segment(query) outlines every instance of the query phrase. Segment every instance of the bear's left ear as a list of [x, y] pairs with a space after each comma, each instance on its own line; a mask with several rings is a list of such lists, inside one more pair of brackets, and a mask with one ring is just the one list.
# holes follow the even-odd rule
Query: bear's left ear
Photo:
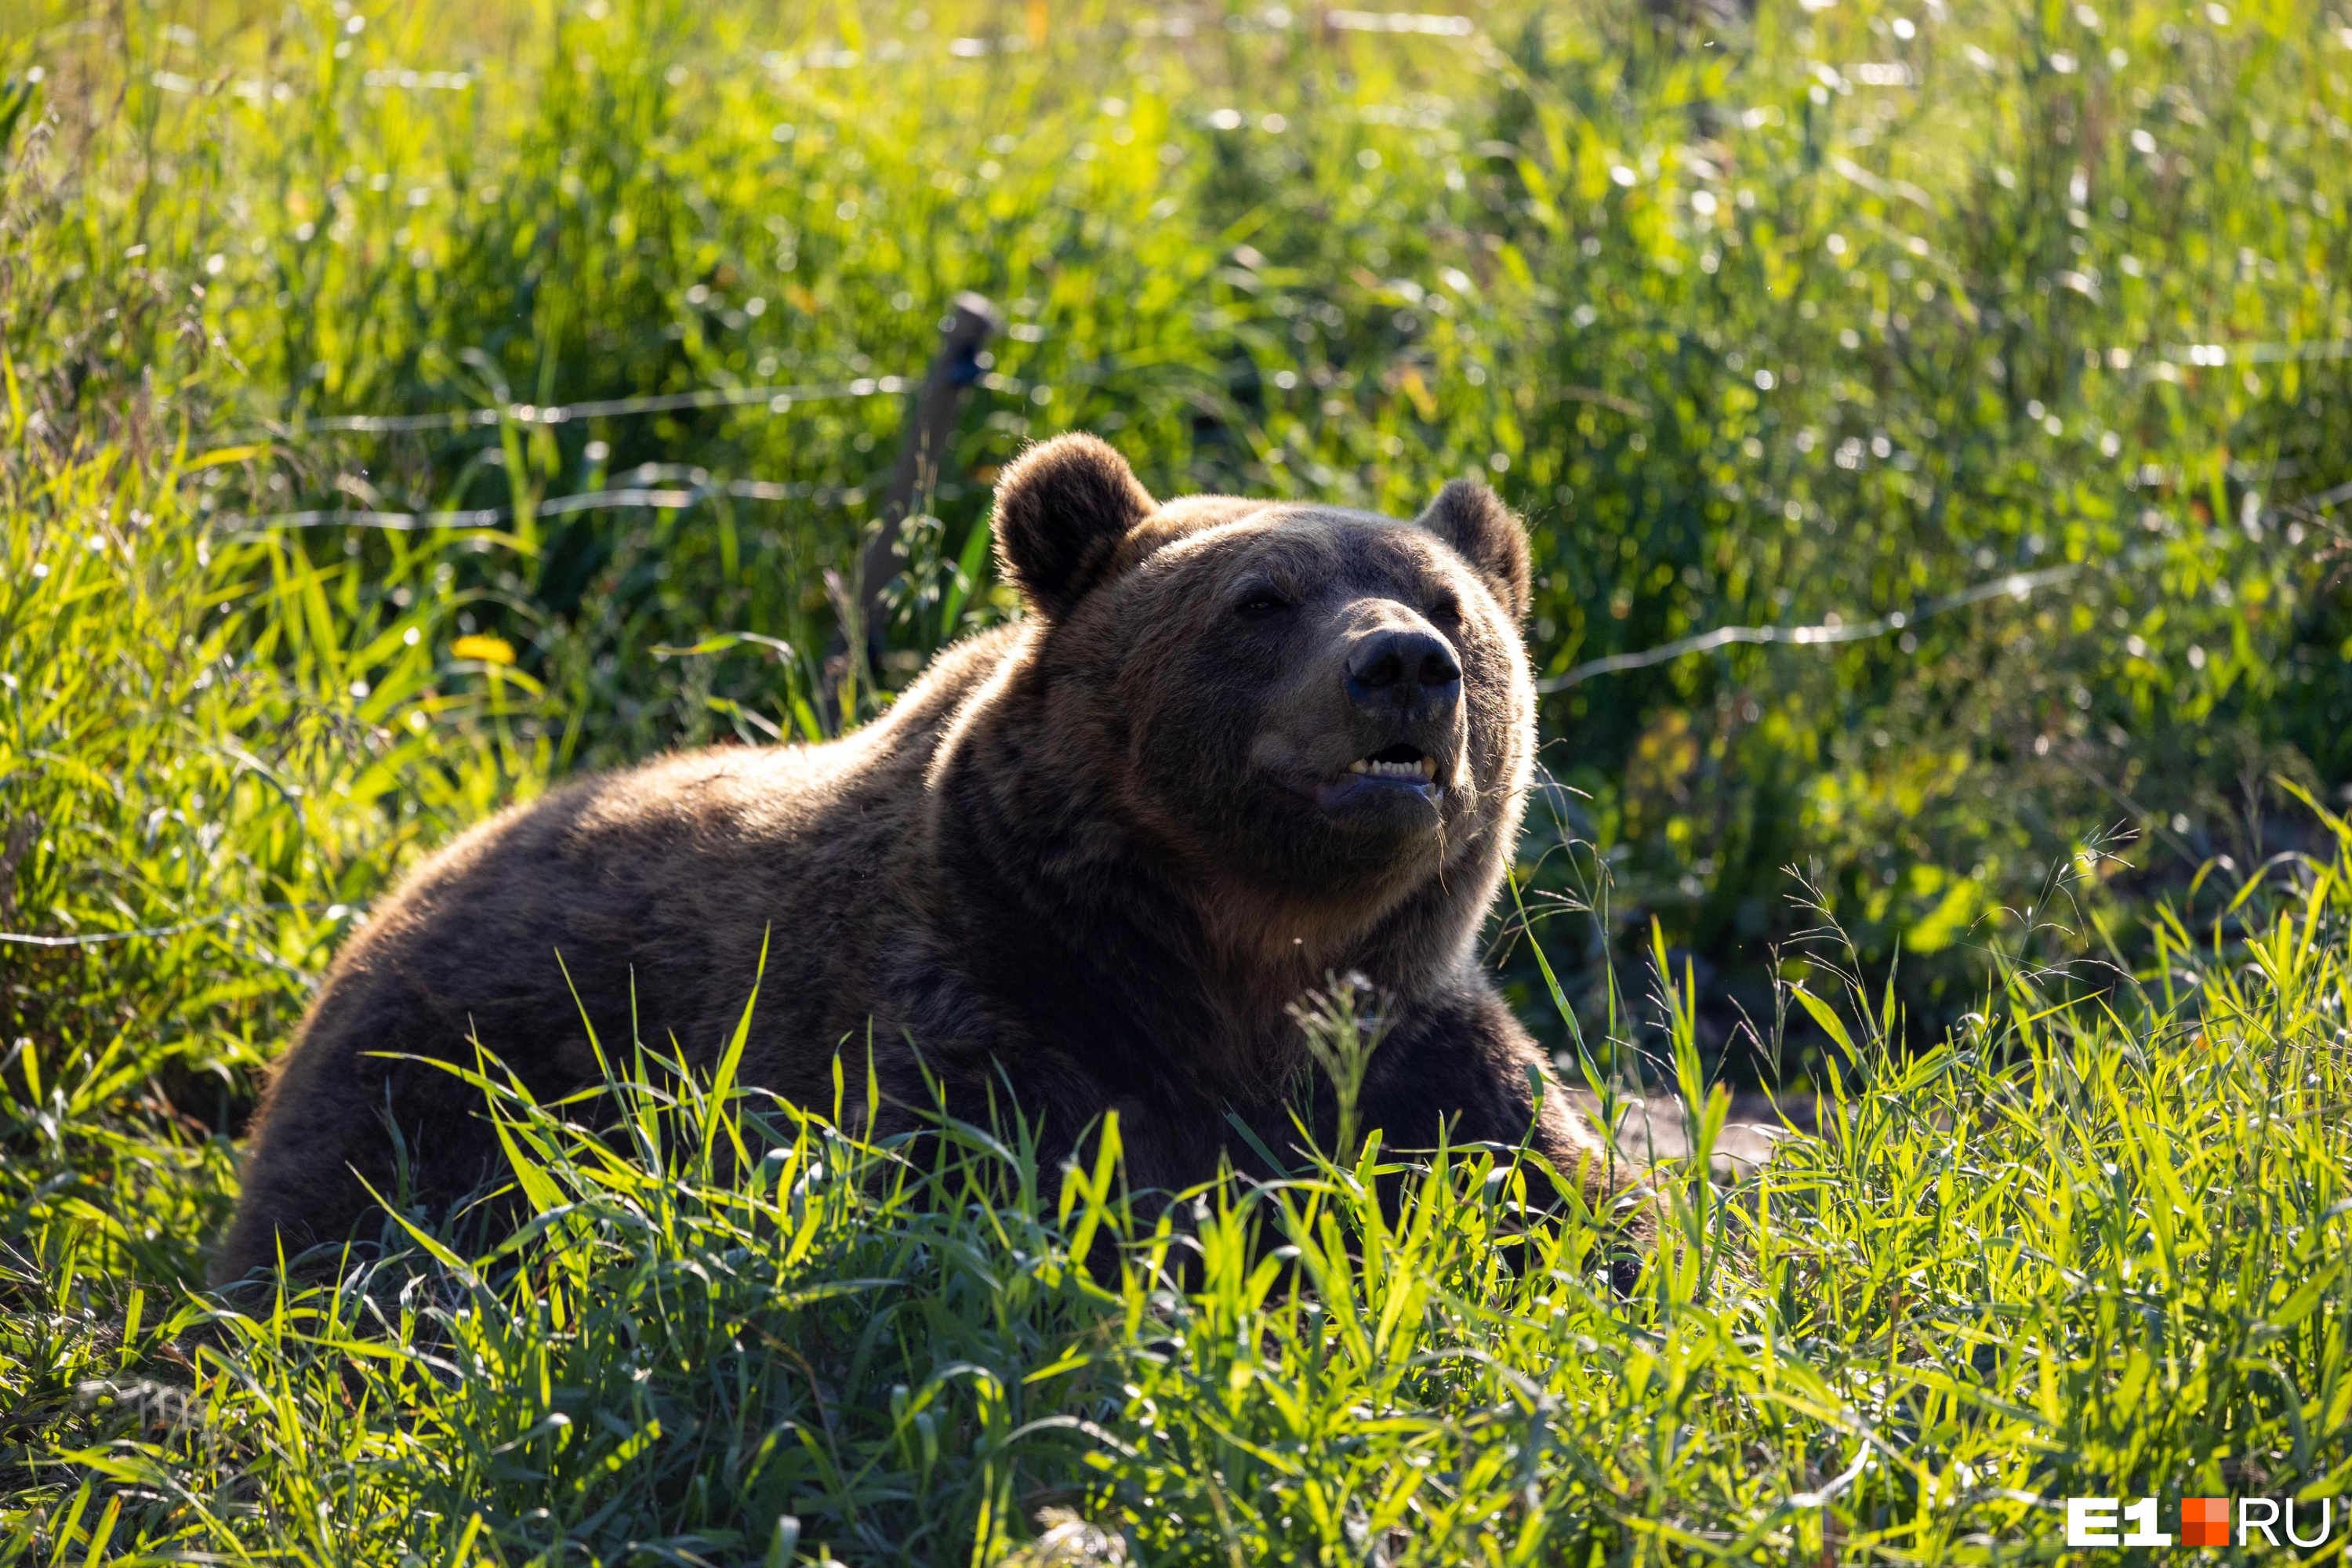
[[1124, 538], [1158, 507], [1115, 449], [1094, 436], [1073, 432], [1029, 448], [1006, 468], [999, 482], [994, 501], [994, 531], [1001, 566], [1038, 614], [1059, 620], [1097, 584]]
[[1529, 549], [1523, 524], [1487, 486], [1464, 478], [1448, 482], [1416, 522], [1447, 542], [1480, 574], [1505, 609], [1517, 620], [1525, 618], [1532, 603]]

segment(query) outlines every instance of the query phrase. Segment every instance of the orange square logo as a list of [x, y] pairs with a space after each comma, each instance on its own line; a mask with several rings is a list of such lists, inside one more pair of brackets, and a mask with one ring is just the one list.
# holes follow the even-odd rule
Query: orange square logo
[[2181, 1544], [2185, 1546], [2227, 1546], [2229, 1542], [2229, 1498], [2184, 1498], [2181, 1506]]

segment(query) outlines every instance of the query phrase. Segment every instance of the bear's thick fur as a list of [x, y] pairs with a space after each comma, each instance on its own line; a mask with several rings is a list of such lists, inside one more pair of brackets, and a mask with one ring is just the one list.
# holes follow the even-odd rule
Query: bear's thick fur
[[[867, 1047], [900, 1127], [934, 1103], [925, 1063], [959, 1114], [982, 1120], [1004, 1086], [1060, 1148], [1116, 1109], [1135, 1185], [1172, 1189], [1212, 1175], [1221, 1153], [1251, 1168], [1228, 1111], [1283, 1149], [1304, 1052], [1291, 1005], [1335, 973], [1360, 972], [1379, 992], [1387, 1023], [1362, 1091], [1360, 1120], [1396, 1145], [1528, 1138], [1544, 1060], [1476, 964], [1475, 940], [1514, 847], [1531, 767], [1534, 698], [1518, 626], [1530, 592], [1524, 531], [1486, 488], [1457, 480], [1413, 523], [1349, 510], [1207, 495], [1156, 504], [1110, 447], [1076, 435], [1033, 447], [1004, 473], [994, 510], [1000, 566], [1026, 599], [1026, 618], [950, 647], [880, 721], [827, 745], [698, 750], [561, 788], [464, 834], [389, 897], [338, 957], [264, 1105], [245, 1165], [243, 1199], [215, 1271], [224, 1280], [351, 1231], [395, 1180], [395, 1124], [414, 1194], [443, 1207], [502, 1169], [478, 1093], [452, 1074], [378, 1052], [473, 1062], [476, 1037], [545, 1099], [596, 1080], [581, 1013], [609, 1037], [629, 1028], [706, 1065], [731, 1036], [772, 931], [740, 1077], [808, 1105], [832, 1104], [832, 1058], [846, 1043], [860, 1082]], [[1543, 1095], [1534, 1145], [1600, 1199], [1611, 1196], [1601, 1144], [1556, 1089]]]

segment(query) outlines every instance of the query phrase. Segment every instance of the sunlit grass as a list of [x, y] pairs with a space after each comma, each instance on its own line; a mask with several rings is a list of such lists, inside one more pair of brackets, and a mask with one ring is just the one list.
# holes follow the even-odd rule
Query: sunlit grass
[[321, 1561], [994, 1561], [1045, 1524], [1083, 1520], [1139, 1562], [1428, 1562], [2049, 1556], [2065, 1495], [2334, 1494], [2352, 1470], [2352, 1386], [2346, 1384], [2348, 897], [2341, 870], [2310, 868], [2234, 950], [2171, 931], [2162, 973], [2101, 1004], [2053, 1006], [2019, 973], [1946, 1046], [1899, 1059], [1859, 994], [1816, 1003], [1854, 1069], [1814, 1138], [1792, 1137], [1762, 1173], [1727, 1191], [1663, 1170], [1664, 1238], [1635, 1295], [1613, 1297], [1591, 1226], [1529, 1214], [1574, 1198], [1532, 1157], [1484, 1147], [1402, 1161], [1377, 1141], [1265, 1189], [1228, 1184], [1138, 1208], [1118, 1183], [1116, 1124], [1074, 1163], [970, 1127], [877, 1147], [752, 1089], [695, 1088], [639, 1050], [603, 1099], [541, 1109], [486, 1062], [485, 1106], [506, 1124], [514, 1180], [541, 1216], [497, 1253], [473, 1260], [417, 1232], [433, 1260], [340, 1266], [234, 1312], [171, 1287], [131, 1287], [104, 1232], [56, 1207], [17, 1236], [7, 1323], [19, 1423], [11, 1563], [119, 1546]]
[[[1166, 1563], [2048, 1559], [2065, 1495], [2336, 1494], [2352, 1462], [2345, 1255], [2350, 916], [2331, 795], [2347, 766], [2341, 512], [2309, 500], [2347, 481], [2352, 32], [2326, 9], [1841, 5], [1661, 30], [1643, 6], [1480, 11], [1470, 31], [1377, 31], [1303, 13], [571, 7], [63, 13], [28, 7], [0, 44], [8, 236], [0, 280], [0, 1566], [122, 1561], [945, 1563], [1068, 1551]], [[1705, 628], [1890, 614], [2011, 573], [2041, 584], [1848, 645], [1743, 647], [1562, 687], [1544, 710], [1553, 772], [1516, 884], [1550, 964], [1498, 942], [1528, 1018], [1608, 1091], [1642, 1068], [1688, 1103], [1703, 1170], [1727, 1021], [1746, 1007], [1807, 1134], [1734, 1186], [1661, 1172], [1663, 1248], [1630, 1300], [1608, 1291], [1601, 1237], [1513, 1152], [1340, 1146], [1287, 1184], [1131, 1205], [1104, 1142], [1071, 1170], [1009, 1129], [877, 1149], [849, 1106], [804, 1109], [677, 1078], [611, 1038], [619, 1079], [599, 1106], [534, 1107], [499, 1089], [533, 1226], [504, 1253], [372, 1260], [229, 1309], [197, 1288], [235, 1188], [231, 1138], [333, 947], [415, 855], [562, 772], [691, 742], [824, 731], [831, 597], [880, 500], [904, 409], [950, 295], [970, 287], [1012, 317], [892, 588], [890, 682], [943, 640], [1012, 612], [982, 547], [987, 474], [1029, 437], [1087, 426], [1116, 439], [1160, 492], [1213, 486], [1411, 510], [1445, 477], [1482, 472], [1529, 515], [1540, 584], [1530, 643], [1547, 678]], [[541, 421], [518, 407], [784, 384], [844, 395]], [[266, 527], [286, 511], [497, 510], [480, 528]], [[328, 417], [488, 410], [484, 425], [322, 432]], [[1792, 861], [1849, 938], [1806, 942]], [[564, 498], [630, 486], [693, 499], [566, 511]], [[626, 1111], [612, 1146], [572, 1123]]]

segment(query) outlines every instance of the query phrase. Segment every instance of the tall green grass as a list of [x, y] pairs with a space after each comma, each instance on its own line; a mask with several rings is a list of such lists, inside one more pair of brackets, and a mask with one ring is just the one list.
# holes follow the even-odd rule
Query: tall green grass
[[[1, 1562], [291, 1558], [310, 1562], [1146, 1562], [1970, 1561], [2056, 1556], [2066, 1496], [2242, 1495], [2336, 1496], [2352, 1473], [2345, 1008], [2352, 947], [2344, 872], [2309, 866], [2237, 946], [2165, 924], [2159, 969], [2100, 1005], [2052, 1003], [2021, 965], [1946, 1045], [1906, 1057], [1878, 995], [1792, 991], [1835, 1039], [1861, 1083], [1753, 1178], [1719, 1192], [1702, 1174], [1725, 1102], [1698, 1085], [1687, 998], [1669, 981], [1657, 996], [1691, 1081], [1695, 1159], [1659, 1174], [1662, 1239], [1634, 1297], [1612, 1296], [1597, 1234], [1539, 1160], [1487, 1146], [1407, 1157], [1370, 1139], [1264, 1188], [1228, 1182], [1139, 1209], [1119, 1184], [1116, 1123], [1080, 1161], [961, 1124], [877, 1147], [845, 1132], [839, 1094], [828, 1115], [679, 1077], [638, 1046], [596, 1105], [535, 1106], [489, 1063], [476, 1080], [506, 1131], [513, 1180], [540, 1217], [493, 1255], [471, 1258], [409, 1226], [415, 1250], [238, 1310], [131, 1274], [109, 1234], [54, 1203], [15, 1237], [6, 1319], [15, 1436]], [[10, 1081], [0, 1112], [37, 1113]]]
[[[1892, 8], [1842, 4], [1727, 24], [1615, 8], [1482, 12], [1471, 34], [1370, 33], [1302, 13], [702, 8], [18, 10], [1, 41], [0, 393], [0, 1566], [119, 1561], [602, 1562], [1969, 1560], [2053, 1557], [2069, 1494], [2337, 1493], [2347, 1473], [2346, 1056], [2352, 939], [2334, 795], [2346, 780], [2342, 529], [2320, 497], [2345, 481], [2347, 20], [2323, 8]], [[618, 1150], [493, 1087], [538, 1225], [500, 1255], [373, 1260], [234, 1310], [196, 1288], [234, 1191], [233, 1136], [333, 945], [415, 855], [556, 773], [695, 740], [814, 733], [887, 697], [826, 702], [832, 598], [877, 506], [904, 405], [887, 392], [543, 424], [512, 405], [915, 374], [951, 291], [976, 286], [1012, 309], [942, 485], [904, 535], [884, 678], [1013, 605], [975, 550], [988, 471], [1026, 437], [1081, 426], [1118, 439], [1161, 492], [1208, 485], [1403, 509], [1474, 466], [1529, 513], [1543, 584], [1530, 634], [1548, 677], [1699, 629], [1903, 611], [2006, 574], [2074, 572], [1851, 645], [1738, 647], [1562, 687], [1546, 703], [1548, 789], [1496, 945], [1529, 1017], [1609, 1089], [1646, 1068], [1689, 1105], [1697, 1157], [1658, 1174], [1665, 1239], [1634, 1299], [1610, 1296], [1584, 1220], [1533, 1218], [1551, 1178], [1510, 1151], [1331, 1150], [1291, 1184], [1134, 1205], [1110, 1162], [1067, 1170], [1008, 1130], [946, 1129], [930, 1152], [860, 1144], [844, 1115], [682, 1080], [614, 1040]], [[1704, 1183], [1723, 1061], [1829, 1098], [1760, 1174]], [[501, 508], [487, 526], [272, 528], [276, 513]], [[337, 415], [503, 409], [465, 430], [335, 431]], [[567, 512], [562, 498], [626, 484], [693, 500]]]

